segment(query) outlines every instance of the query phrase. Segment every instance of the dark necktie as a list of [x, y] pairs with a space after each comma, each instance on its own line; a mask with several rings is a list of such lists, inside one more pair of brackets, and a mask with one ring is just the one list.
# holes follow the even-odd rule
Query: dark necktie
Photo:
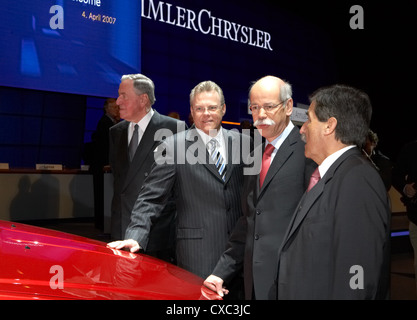
[[264, 152], [262, 159], [262, 165], [261, 170], [259, 176], [260, 187], [262, 187], [264, 181], [268, 170], [270, 166], [271, 162], [271, 155], [275, 148], [274, 147], [272, 144], [268, 144], [265, 149]]
[[309, 182], [308, 189], [307, 187], [307, 192], [309, 192], [317, 183], [320, 179], [320, 175], [318, 167], [317, 167], [314, 172], [313, 172]]
[[130, 142], [128, 149], [129, 149], [129, 156], [131, 162], [135, 154], [136, 150], [138, 146], [138, 125], [137, 123], [134, 127], [134, 131], [131, 139]]
[[224, 160], [220, 152], [217, 147], [217, 142], [215, 139], [211, 139], [207, 144], [208, 151], [223, 181], [225, 181], [226, 170], [226, 166], [224, 162]]

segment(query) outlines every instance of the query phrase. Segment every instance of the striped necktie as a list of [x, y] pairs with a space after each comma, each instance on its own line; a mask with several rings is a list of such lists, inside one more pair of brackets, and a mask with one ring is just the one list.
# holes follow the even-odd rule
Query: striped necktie
[[226, 165], [222, 156], [218, 148], [217, 147], [217, 142], [215, 139], [211, 139], [207, 144], [207, 147], [212, 160], [216, 167], [223, 181], [225, 181], [226, 169]]

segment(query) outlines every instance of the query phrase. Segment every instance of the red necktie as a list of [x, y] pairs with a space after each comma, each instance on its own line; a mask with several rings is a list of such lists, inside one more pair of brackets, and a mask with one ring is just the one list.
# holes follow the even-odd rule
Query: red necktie
[[274, 147], [272, 144], [268, 144], [265, 149], [264, 152], [262, 160], [262, 165], [259, 177], [260, 181], [260, 187], [262, 187], [262, 185], [265, 179], [266, 175], [271, 163], [271, 155], [275, 148]]
[[307, 192], [309, 192], [317, 183], [320, 179], [320, 175], [318, 167], [317, 167], [314, 172], [313, 172], [309, 182], [308, 189], [307, 187]]

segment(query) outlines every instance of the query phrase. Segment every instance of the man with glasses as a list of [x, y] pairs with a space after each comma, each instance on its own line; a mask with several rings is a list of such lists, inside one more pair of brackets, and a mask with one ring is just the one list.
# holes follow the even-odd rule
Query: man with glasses
[[226, 110], [226, 106], [223, 93], [220, 87], [212, 81], [204, 81], [196, 86], [190, 93], [190, 108], [195, 124], [188, 130], [168, 138], [158, 149], [165, 150], [156, 160], [156, 164], [147, 179], [138, 197], [131, 216], [131, 223], [126, 232], [124, 241], [117, 241], [109, 244], [110, 247], [118, 249], [127, 248], [134, 252], [147, 248], [149, 230], [154, 219], [159, 216], [170, 193], [174, 192], [177, 211], [176, 232], [176, 259], [179, 266], [204, 278], [209, 275], [226, 247], [229, 236], [241, 214], [241, 195], [243, 183], [243, 161], [241, 153], [234, 152], [233, 148], [242, 144], [250, 145], [250, 138], [237, 132], [226, 130], [220, 126]]
[[266, 140], [266, 144], [257, 148], [264, 148], [262, 164], [259, 175], [245, 176], [245, 183], [243, 197], [243, 215], [240, 219], [230, 239], [229, 245], [211, 275], [205, 281], [206, 286], [221, 295], [230, 291], [223, 283], [243, 268], [244, 272], [245, 292], [246, 299], [258, 299], [263, 300], [276, 298], [276, 274], [279, 249], [289, 223], [300, 198], [306, 189], [307, 183], [315, 166], [313, 162], [306, 159], [304, 155], [304, 144], [301, 139], [299, 131], [290, 120], [293, 108], [291, 85], [276, 77], [267, 76], [254, 83], [249, 92], [249, 100], [255, 127]]

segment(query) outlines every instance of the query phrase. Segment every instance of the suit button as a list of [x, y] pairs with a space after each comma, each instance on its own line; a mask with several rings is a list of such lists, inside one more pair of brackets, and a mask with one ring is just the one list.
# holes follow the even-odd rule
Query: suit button
[[256, 241], [257, 240], [259, 239], [259, 235], [257, 234], [256, 233], [254, 237]]
[[260, 210], [256, 210], [256, 215], [260, 215], [261, 213], [261, 211]]
[[146, 178], [148, 176], [148, 172], [145, 172], [144, 175]]

